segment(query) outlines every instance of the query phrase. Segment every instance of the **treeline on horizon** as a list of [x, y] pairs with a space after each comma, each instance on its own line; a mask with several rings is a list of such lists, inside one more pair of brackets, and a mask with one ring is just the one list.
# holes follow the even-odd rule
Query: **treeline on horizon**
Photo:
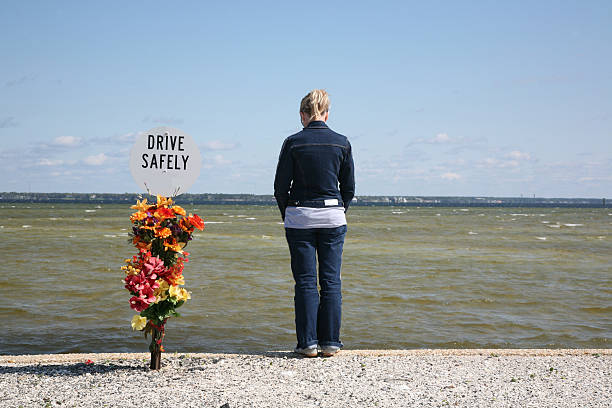
[[[610, 207], [608, 200], [593, 198], [558, 198], [524, 197], [427, 196], [382, 195], [378, 196], [356, 196], [351, 205], [356, 206], [421, 206], [438, 207], [451, 206], [486, 207], [588, 207], [593, 208]], [[145, 194], [131, 193], [45, 193], [1, 192], [0, 197], [0, 202], [11, 203], [94, 203], [98, 204], [125, 203], [131, 203], [144, 197], [152, 201], [156, 198]], [[195, 194], [187, 193], [176, 197], [175, 201], [179, 204], [228, 205], [276, 205], [273, 195], [211, 193]]]

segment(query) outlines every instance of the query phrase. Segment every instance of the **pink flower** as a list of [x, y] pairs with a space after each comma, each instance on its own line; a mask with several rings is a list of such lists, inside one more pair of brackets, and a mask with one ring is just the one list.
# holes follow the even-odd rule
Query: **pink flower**
[[142, 271], [137, 275], [130, 275], [125, 278], [125, 288], [132, 293], [136, 293], [140, 294], [147, 288], [151, 290], [151, 292], [159, 287], [159, 283], [154, 279], [151, 276], [147, 277]]
[[149, 280], [155, 281], [159, 277], [165, 275], [167, 271], [167, 269], [161, 259], [157, 257], [150, 257], [143, 265], [142, 270]]
[[142, 272], [137, 275], [130, 275], [125, 278], [125, 284], [126, 282], [125, 288], [129, 291], [133, 293], [138, 293], [143, 290], [145, 286], [148, 286], [148, 282], [144, 274]]
[[125, 288], [133, 294], [136, 295], [130, 298], [130, 302], [131, 308], [140, 312], [148, 308], [149, 305], [155, 302], [156, 298], [153, 291], [159, 287], [159, 283], [153, 280], [148, 279], [142, 271], [137, 275], [132, 275], [125, 278]]

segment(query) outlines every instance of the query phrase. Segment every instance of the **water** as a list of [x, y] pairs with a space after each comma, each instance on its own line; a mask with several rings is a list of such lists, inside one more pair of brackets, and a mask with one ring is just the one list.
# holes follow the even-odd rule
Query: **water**
[[[612, 335], [612, 215], [609, 209], [565, 209], [352, 207], [348, 215], [349, 227], [344, 251], [342, 339], [347, 348], [427, 348], [506, 347], [529, 348], [609, 348]], [[1, 309], [0, 354], [80, 352], [146, 352], [148, 341], [129, 327], [134, 312], [128, 306], [129, 295], [121, 281], [123, 260], [136, 252], [128, 242], [130, 208], [124, 205], [30, 204], [0, 205], [0, 288], [2, 295]], [[185, 206], [208, 221], [204, 232], [197, 232], [186, 250], [192, 253], [184, 273], [192, 298], [179, 310], [184, 316], [168, 320], [165, 344], [167, 352], [244, 352], [291, 348], [295, 343], [293, 319], [293, 284], [289, 268], [289, 256], [277, 208], [252, 206]]]

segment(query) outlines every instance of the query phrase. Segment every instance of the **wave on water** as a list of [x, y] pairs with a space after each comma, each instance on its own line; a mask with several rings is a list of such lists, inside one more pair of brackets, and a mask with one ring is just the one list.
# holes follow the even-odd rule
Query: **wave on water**
[[[610, 267], [608, 254], [612, 249], [612, 217], [604, 210], [548, 210], [544, 220], [535, 213], [531, 218], [517, 216], [518, 222], [510, 222], [511, 212], [523, 209], [493, 208], [471, 208], [469, 213], [449, 208], [410, 208], [410, 223], [397, 223], [402, 217], [390, 217], [392, 211], [408, 213], [401, 207], [355, 207], [348, 214], [349, 228], [344, 249], [343, 290], [343, 340], [349, 348], [381, 348], [498, 347], [529, 348], [556, 345], [563, 347], [609, 347], [612, 337]], [[0, 310], [6, 330], [0, 336], [0, 353], [14, 354], [77, 351], [146, 351], [148, 342], [130, 328], [132, 314], [120, 280], [124, 277], [118, 266], [135, 252], [125, 235], [131, 230], [128, 205], [103, 205], [104, 211], [87, 214], [98, 203], [39, 205], [34, 209], [5, 210], [2, 233], [8, 253], [0, 269], [0, 284], [4, 300]], [[277, 209], [272, 206], [210, 206], [201, 209], [211, 228], [195, 235], [188, 251], [193, 254], [185, 271], [188, 289], [194, 292], [180, 319], [172, 319], [166, 339], [168, 348], [185, 352], [208, 350], [225, 352], [294, 345], [293, 283], [289, 254]], [[81, 287], [84, 280], [105, 296], [93, 296]], [[260, 222], [241, 222], [252, 217]], [[20, 279], [13, 279], [16, 270]]]

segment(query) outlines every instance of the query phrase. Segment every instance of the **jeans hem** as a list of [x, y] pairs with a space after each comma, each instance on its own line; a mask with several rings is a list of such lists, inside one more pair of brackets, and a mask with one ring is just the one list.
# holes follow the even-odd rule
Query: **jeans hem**
[[320, 342], [319, 345], [321, 347], [333, 346], [341, 348], [344, 346], [343, 343], [339, 342]]
[[318, 342], [316, 341], [309, 341], [311, 342], [306, 342], [306, 345], [304, 346], [300, 346], [299, 342], [296, 347], [299, 348], [303, 349], [312, 347], [313, 346], [317, 346], [318, 344]]

